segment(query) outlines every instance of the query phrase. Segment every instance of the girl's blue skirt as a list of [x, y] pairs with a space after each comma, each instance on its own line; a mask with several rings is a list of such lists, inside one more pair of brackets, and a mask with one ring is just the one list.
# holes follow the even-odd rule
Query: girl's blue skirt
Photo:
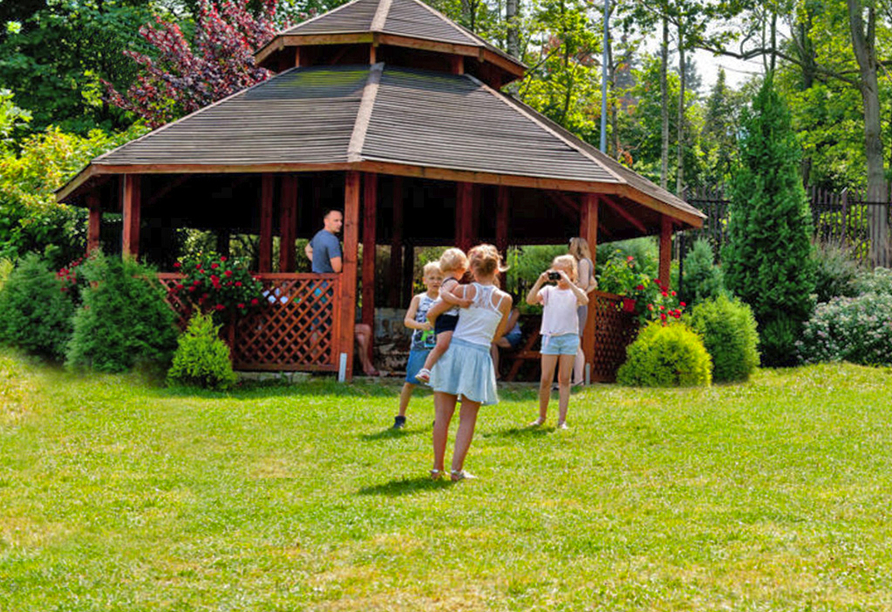
[[447, 351], [439, 360], [432, 370], [430, 383], [434, 391], [446, 393], [486, 405], [498, 404], [495, 374], [489, 348], [453, 338]]

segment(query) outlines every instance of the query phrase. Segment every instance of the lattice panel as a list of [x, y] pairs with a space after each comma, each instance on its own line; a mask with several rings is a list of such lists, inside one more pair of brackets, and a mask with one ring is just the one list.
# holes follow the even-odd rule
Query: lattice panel
[[158, 280], [166, 292], [166, 300], [168, 304], [177, 316], [177, 325], [181, 330], [185, 330], [192, 312], [191, 305], [180, 297], [180, 294], [172, 291], [183, 279], [185, 275], [178, 273], [158, 273]]
[[594, 352], [592, 360], [591, 377], [592, 381], [607, 382], [615, 381], [617, 371], [626, 359], [626, 347], [636, 338], [638, 326], [633, 314], [621, 310], [621, 298], [600, 292], [592, 292], [589, 307], [595, 309], [595, 331]]
[[312, 275], [259, 275], [265, 289], [266, 307], [236, 322], [232, 361], [237, 369], [282, 370], [337, 370], [337, 364], [340, 309], [338, 298], [338, 279], [329, 277], [321, 278]]

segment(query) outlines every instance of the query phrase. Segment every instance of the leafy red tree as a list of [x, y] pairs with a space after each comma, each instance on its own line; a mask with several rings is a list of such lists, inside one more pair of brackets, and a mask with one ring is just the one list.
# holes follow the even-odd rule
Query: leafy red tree
[[199, 109], [225, 97], [268, 78], [271, 72], [254, 64], [253, 52], [272, 39], [277, 29], [283, 25], [277, 17], [278, 0], [264, 0], [259, 11], [254, 15], [248, 8], [248, 0], [200, 0], [194, 42], [190, 43], [178, 25], [158, 17], [155, 24], [146, 24], [139, 32], [157, 51], [156, 58], [130, 50], [123, 52], [143, 67], [142, 73], [126, 93], [121, 94], [109, 83], [105, 83], [110, 103], [143, 117], [151, 128], [155, 128]]

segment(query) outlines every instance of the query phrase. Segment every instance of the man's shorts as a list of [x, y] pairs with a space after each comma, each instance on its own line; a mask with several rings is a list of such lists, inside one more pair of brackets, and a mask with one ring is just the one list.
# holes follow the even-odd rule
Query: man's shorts
[[577, 334], [564, 334], [557, 336], [543, 336], [541, 355], [576, 355], [581, 340]]

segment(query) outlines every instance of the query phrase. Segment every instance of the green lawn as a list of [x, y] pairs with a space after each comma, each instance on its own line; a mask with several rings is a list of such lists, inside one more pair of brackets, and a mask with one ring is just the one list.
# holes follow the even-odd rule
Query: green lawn
[[32, 365], [8, 352], [0, 354], [0, 611], [189, 610], [892, 610], [892, 381], [890, 370], [838, 365], [760, 372], [751, 384], [696, 390], [639, 390], [599, 385], [572, 396], [568, 431], [544, 430], [524, 428], [536, 415], [534, 389], [522, 386], [505, 391], [501, 405], [484, 409], [467, 465], [480, 479], [455, 485], [428, 481], [432, 398], [423, 392], [410, 407], [408, 430], [391, 433], [398, 383], [339, 385], [323, 378], [297, 387], [257, 387], [228, 394], [193, 394], [146, 386], [138, 377], [96, 376], [85, 379]]

